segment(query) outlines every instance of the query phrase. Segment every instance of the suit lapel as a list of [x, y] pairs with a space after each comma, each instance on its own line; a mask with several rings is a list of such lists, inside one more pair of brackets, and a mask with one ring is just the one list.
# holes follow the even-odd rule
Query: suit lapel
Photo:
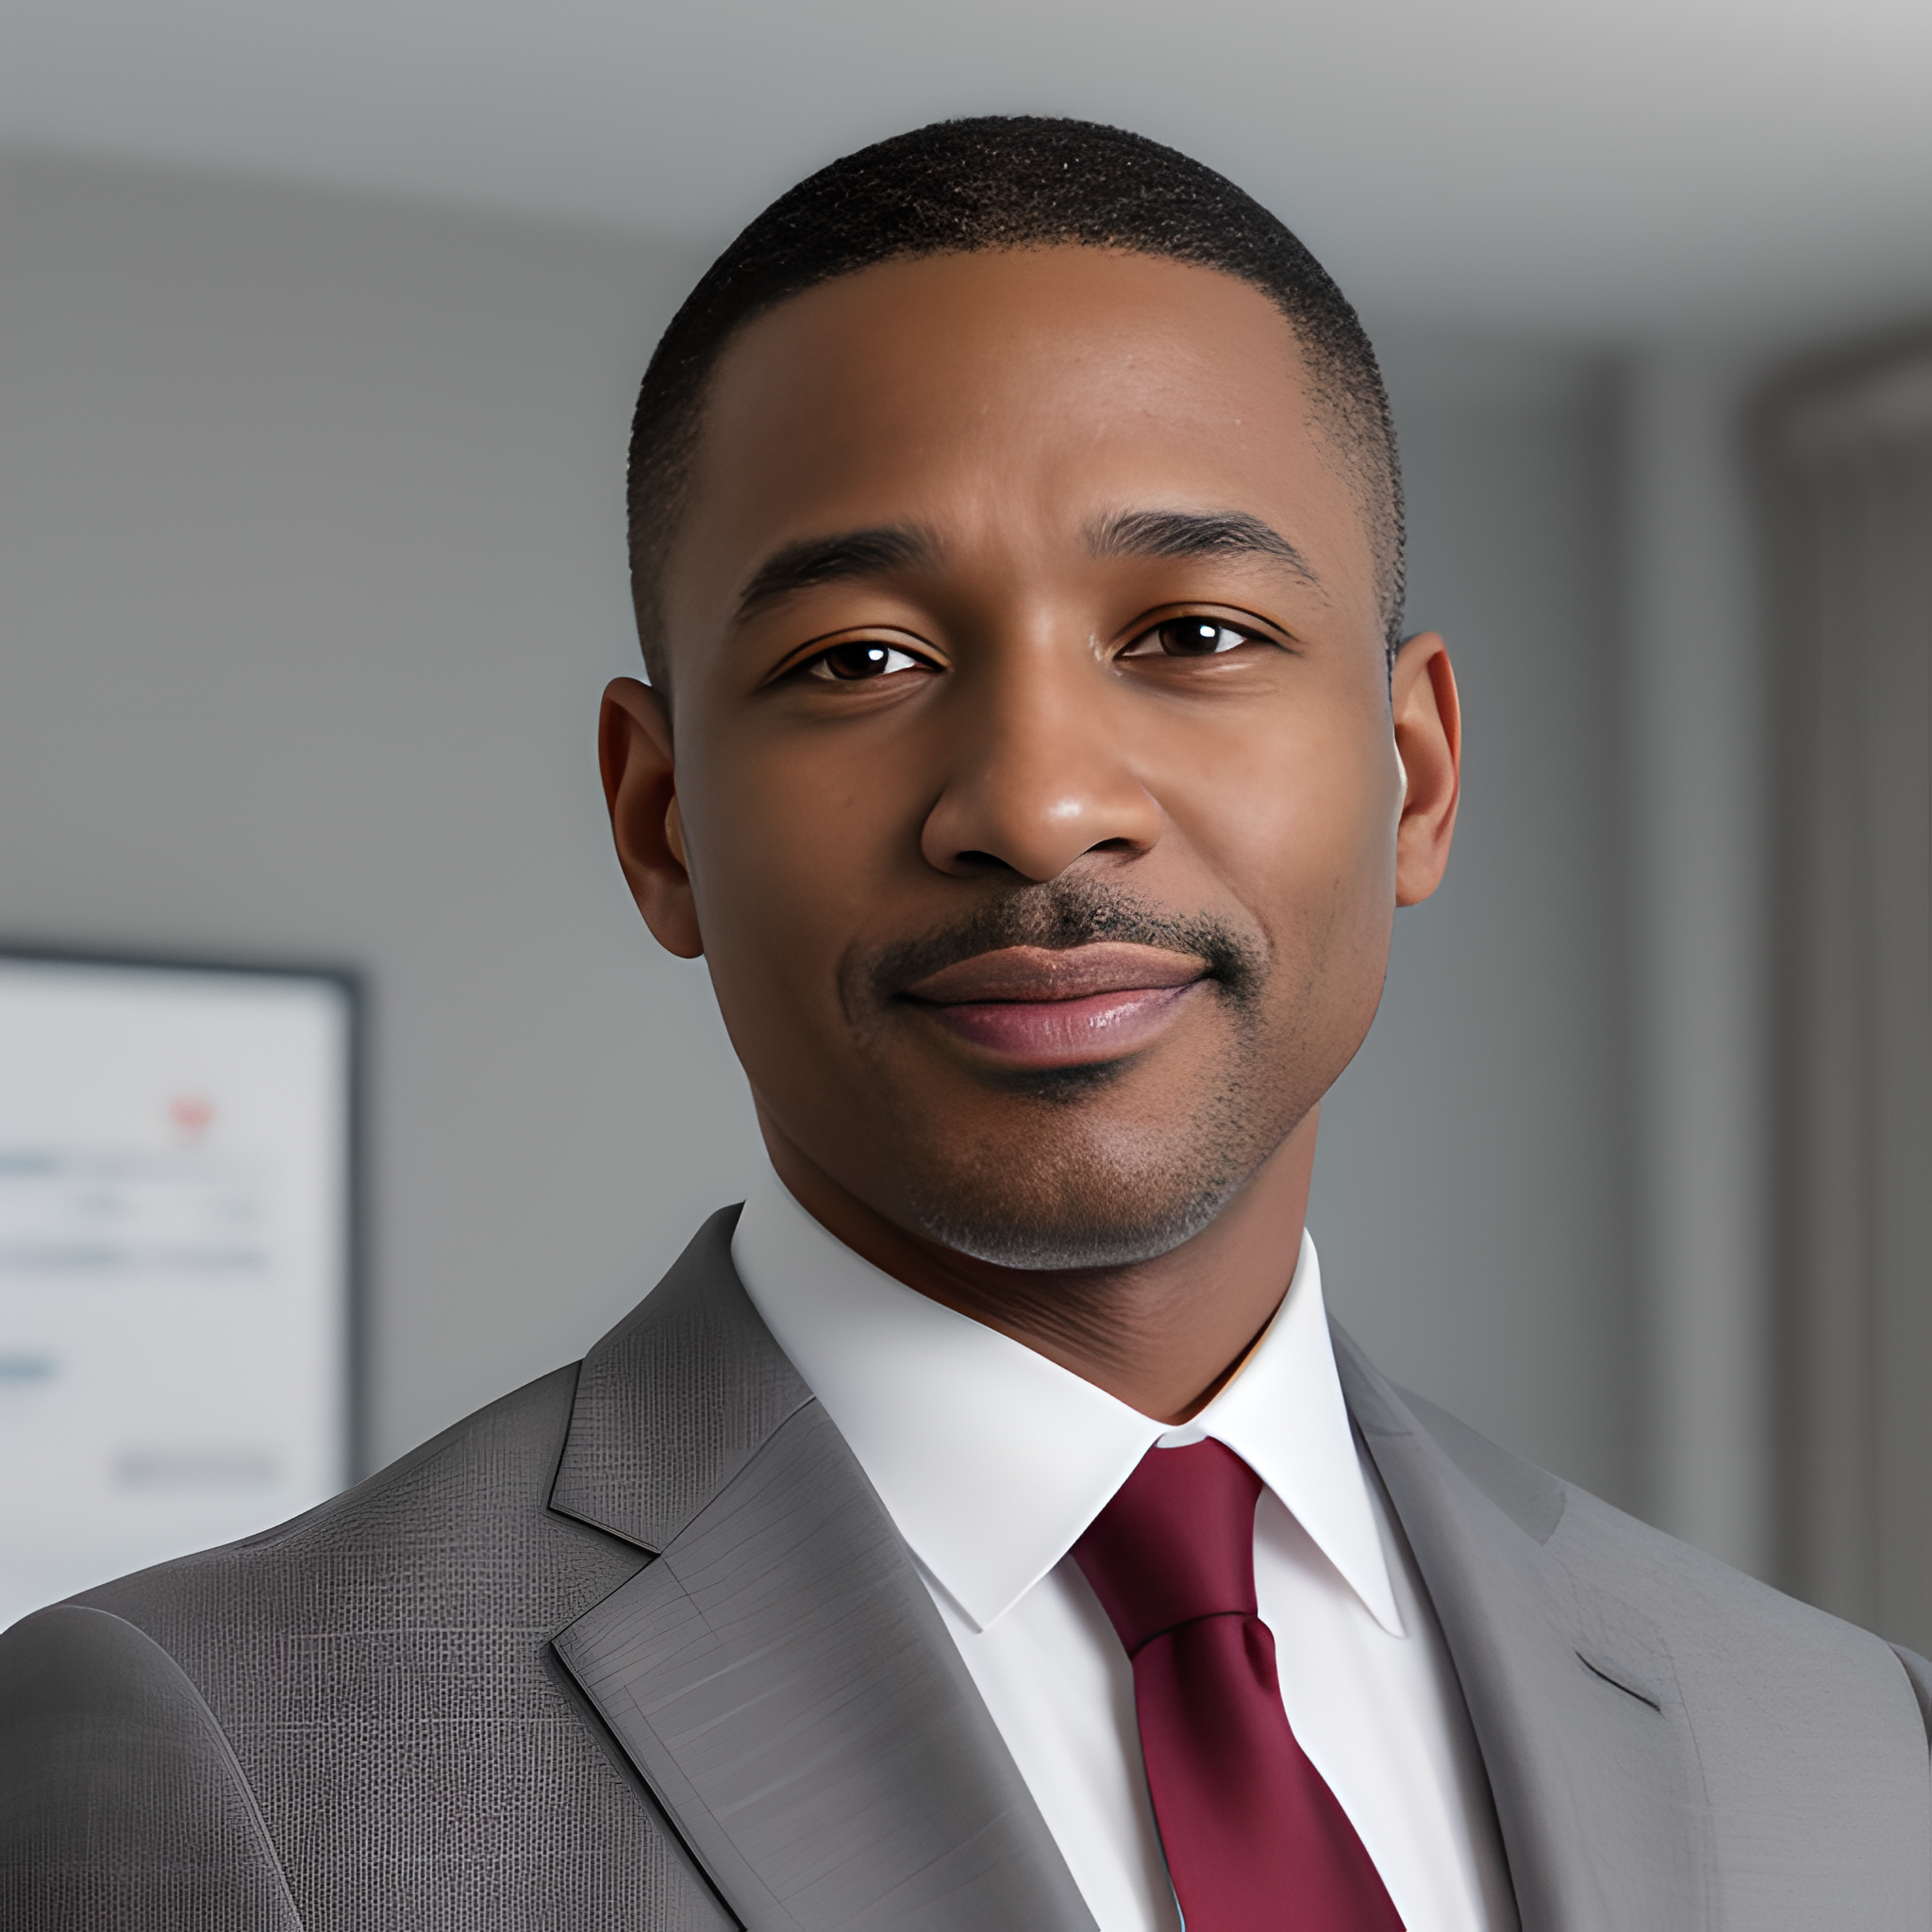
[[[992, 1924], [1092, 1932], [1092, 1921], [884, 1509], [847, 1448], [758, 1317], [729, 1264], [732, 1211], [712, 1219], [651, 1298], [587, 1357], [551, 1507], [658, 1555], [658, 1559], [557, 1638], [556, 1649], [743, 1924], [761, 1932], [978, 1932]], [[1385, 1382], [1338, 1329], [1336, 1354], [1349, 1405], [1410, 1544], [1455, 1666], [1491, 1783], [1524, 1932], [1692, 1932], [1710, 1924], [1707, 1810], [1697, 1759], [1667, 1649], [1651, 1621], [1600, 1589], [1580, 1592], [1561, 1558], [1564, 1487]]]
[[556, 1651], [643, 1775], [727, 1903], [752, 1932], [852, 1932], [885, 1927], [959, 1932], [1008, 1924], [1092, 1932], [1091, 1920], [895, 1530], [844, 1442], [762, 1325], [729, 1264], [730, 1213], [712, 1219], [657, 1291], [588, 1357], [551, 1507], [658, 1553], [658, 1558], [556, 1639]]
[[1338, 1328], [1335, 1346], [1346, 1397], [1412, 1549], [1456, 1669], [1491, 1787], [1524, 1932], [1694, 1932], [1711, 1923], [1707, 1810], [1696, 1752], [1666, 1646], [1654, 1624], [1633, 1606], [1578, 1589], [1561, 1559], [1565, 1487], [1415, 1398], [1399, 1395]]

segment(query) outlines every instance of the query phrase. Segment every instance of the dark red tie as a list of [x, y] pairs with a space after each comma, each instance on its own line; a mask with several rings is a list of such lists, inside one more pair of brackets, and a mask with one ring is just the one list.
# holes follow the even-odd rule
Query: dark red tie
[[1150, 1451], [1073, 1552], [1132, 1659], [1140, 1732], [1149, 1787], [1170, 1874], [1188, 1932], [1401, 1932], [1401, 1920], [1348, 1817], [1293, 1737], [1279, 1693], [1273, 1635], [1257, 1614], [1253, 1565], [1254, 1520], [1262, 1482], [1238, 1456], [1217, 1441]]

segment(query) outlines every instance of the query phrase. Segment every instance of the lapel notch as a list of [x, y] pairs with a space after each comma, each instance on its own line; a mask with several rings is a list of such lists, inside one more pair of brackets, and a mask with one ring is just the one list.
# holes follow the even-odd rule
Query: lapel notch
[[652, 1789], [726, 1903], [752, 1932], [973, 1932], [1008, 1924], [1038, 1932], [1094, 1932], [1091, 1919], [894, 1527], [847, 1446], [760, 1322], [729, 1262], [730, 1214], [713, 1218], [643, 1307], [589, 1356], [552, 1507], [658, 1553], [658, 1558], [556, 1638], [556, 1652]]
[[1698, 1932], [1712, 1922], [1708, 1808], [1696, 1747], [1663, 1636], [1642, 1612], [1598, 1591], [1583, 1593], [1561, 1559], [1565, 1486], [1386, 1382], [1338, 1326], [1335, 1351], [1349, 1406], [1407, 1538], [1457, 1673], [1491, 1789], [1524, 1932]]
[[712, 1214], [651, 1294], [586, 1354], [569, 1428], [549, 1507], [656, 1554], [747, 1463], [781, 1423], [813, 1398], [766, 1328], [736, 1278], [729, 1249], [740, 1208], [734, 1206]]

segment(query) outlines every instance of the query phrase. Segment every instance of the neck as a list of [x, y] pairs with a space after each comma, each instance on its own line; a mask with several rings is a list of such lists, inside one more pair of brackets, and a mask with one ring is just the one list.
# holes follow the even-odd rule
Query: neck
[[1168, 1253], [1124, 1268], [1030, 1272], [980, 1261], [909, 1232], [867, 1207], [761, 1117], [769, 1156], [789, 1191], [826, 1229], [867, 1260], [917, 1291], [1012, 1338], [1151, 1417], [1175, 1424], [1193, 1416], [1235, 1372], [1278, 1307], [1293, 1274], [1307, 1205], [1319, 1109], [1310, 1112], [1205, 1230]]

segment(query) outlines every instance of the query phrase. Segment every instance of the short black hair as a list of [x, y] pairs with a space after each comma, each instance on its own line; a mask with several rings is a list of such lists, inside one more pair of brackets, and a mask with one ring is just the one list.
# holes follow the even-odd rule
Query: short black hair
[[709, 378], [725, 348], [749, 322], [811, 287], [888, 261], [985, 250], [1074, 244], [1161, 257], [1219, 271], [1247, 282], [1274, 303], [1293, 331], [1363, 507], [1376, 561], [1381, 613], [1390, 651], [1399, 639], [1404, 586], [1402, 491], [1392, 423], [1378, 363], [1357, 316], [1331, 277], [1283, 222], [1223, 175], [1177, 151], [1119, 127], [1058, 117], [978, 117], [940, 122], [858, 150], [811, 175], [756, 217], [708, 270], [663, 333], [642, 380], [631, 433], [628, 499], [632, 581], [645, 658], [655, 681], [665, 681], [658, 580], [685, 505]]

